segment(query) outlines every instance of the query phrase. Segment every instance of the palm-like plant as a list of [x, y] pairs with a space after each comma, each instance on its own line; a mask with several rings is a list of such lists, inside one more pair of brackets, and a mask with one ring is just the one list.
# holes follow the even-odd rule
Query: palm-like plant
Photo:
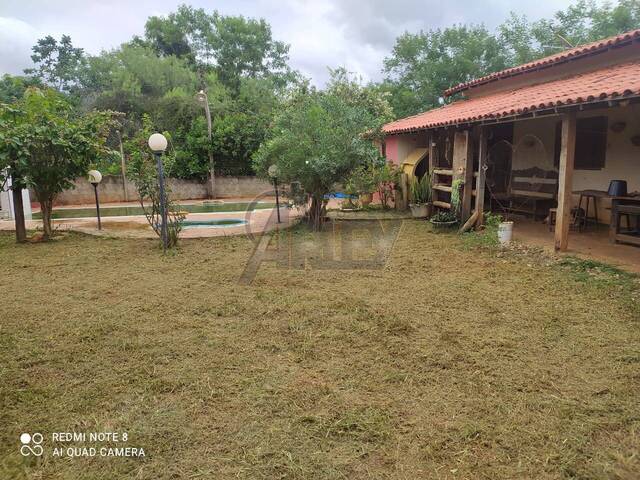
[[410, 190], [411, 202], [417, 205], [430, 203], [432, 198], [432, 193], [431, 178], [429, 174], [425, 174], [422, 178], [419, 179], [416, 177], [413, 178], [410, 186]]

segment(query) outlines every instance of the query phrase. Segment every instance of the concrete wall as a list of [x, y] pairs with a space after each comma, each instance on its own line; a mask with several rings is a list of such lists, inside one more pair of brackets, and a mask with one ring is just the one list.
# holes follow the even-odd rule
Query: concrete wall
[[[255, 177], [216, 177], [216, 197], [220, 198], [239, 197], [253, 197], [272, 188], [269, 183]], [[121, 176], [104, 176], [99, 188], [100, 201], [104, 203], [130, 201], [138, 201], [138, 196], [134, 183], [126, 181], [126, 199]], [[209, 198], [209, 182], [202, 182], [195, 180], [168, 179], [167, 182], [171, 190], [171, 197], [177, 200], [200, 199]], [[93, 204], [95, 200], [93, 187], [84, 177], [75, 181], [75, 187], [60, 194], [56, 200], [56, 205], [70, 205]], [[31, 197], [33, 202], [37, 200], [32, 191]]]
[[245, 176], [243, 177], [216, 177], [216, 197], [222, 198], [237, 197], [254, 197], [264, 192], [273, 190], [273, 185], [266, 181], [256, 177]]
[[[598, 190], [607, 190], [611, 180], [618, 179], [627, 181], [629, 192], [640, 191], [640, 148], [631, 144], [631, 137], [640, 135], [640, 105], [579, 112], [578, 118], [607, 115], [609, 127], [616, 122], [626, 122], [626, 127], [621, 133], [615, 133], [609, 128], [607, 132], [607, 146], [604, 169], [599, 170], [575, 170], [573, 178], [573, 190], [593, 189]], [[516, 170], [534, 166], [549, 170], [554, 169], [555, 126], [560, 117], [552, 117], [516, 122], [514, 126], [514, 149], [512, 168]], [[599, 200], [598, 211], [600, 222], [609, 223], [609, 211], [604, 209], [611, 206], [608, 199]], [[573, 202], [577, 205], [578, 197], [574, 195]]]

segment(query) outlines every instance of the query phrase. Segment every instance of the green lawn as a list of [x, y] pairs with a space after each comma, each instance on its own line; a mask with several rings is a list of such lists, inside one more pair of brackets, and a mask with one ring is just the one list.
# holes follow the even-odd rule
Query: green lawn
[[[640, 478], [640, 287], [636, 278], [583, 262], [556, 263], [532, 254], [499, 254], [474, 249], [454, 235], [433, 235], [425, 222], [405, 221], [384, 269], [375, 270], [286, 270], [273, 263], [262, 264], [252, 285], [237, 284], [254, 244], [244, 237], [184, 241], [178, 253], [163, 258], [154, 241], [95, 238], [72, 234], [48, 244], [15, 245], [10, 235], [0, 235], [0, 479], [445, 479]], [[145, 458], [58, 458], [51, 455], [53, 432], [128, 432], [128, 446], [144, 448]], [[44, 457], [20, 456], [20, 433], [38, 431], [44, 435]], [[58, 445], [84, 447], [81, 441]], [[297, 233], [293, 237], [308, 240], [309, 234]]]

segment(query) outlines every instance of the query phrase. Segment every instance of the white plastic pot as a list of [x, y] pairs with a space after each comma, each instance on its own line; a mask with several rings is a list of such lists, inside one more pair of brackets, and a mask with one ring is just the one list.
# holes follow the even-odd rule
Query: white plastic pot
[[499, 243], [502, 245], [508, 245], [512, 240], [513, 231], [513, 227], [514, 223], [511, 221], [507, 221], [505, 222], [501, 222], [498, 226], [498, 231], [497, 231]]
[[425, 218], [429, 216], [429, 204], [424, 203], [422, 204], [410, 204], [411, 213], [413, 218]]

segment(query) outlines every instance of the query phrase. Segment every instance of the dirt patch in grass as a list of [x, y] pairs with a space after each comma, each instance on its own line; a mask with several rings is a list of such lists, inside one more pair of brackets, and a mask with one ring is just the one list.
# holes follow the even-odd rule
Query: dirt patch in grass
[[[237, 283], [254, 245], [242, 236], [184, 241], [179, 251], [163, 258], [154, 240], [114, 239], [71, 234], [51, 244], [14, 245], [11, 235], [0, 235], [1, 294], [0, 361], [0, 479], [112, 479], [243, 478], [247, 479], [482, 478], [638, 478], [640, 474], [639, 430], [640, 426], [640, 311], [637, 278], [606, 271], [591, 276], [594, 266], [533, 262], [527, 256], [466, 249], [458, 236], [432, 233], [426, 222], [404, 221], [384, 268], [373, 270], [286, 269], [270, 261], [262, 264], [251, 286]], [[49, 448], [51, 432], [127, 431], [130, 445], [145, 448], [144, 459], [21, 457], [18, 437], [23, 431], [42, 431]]]

